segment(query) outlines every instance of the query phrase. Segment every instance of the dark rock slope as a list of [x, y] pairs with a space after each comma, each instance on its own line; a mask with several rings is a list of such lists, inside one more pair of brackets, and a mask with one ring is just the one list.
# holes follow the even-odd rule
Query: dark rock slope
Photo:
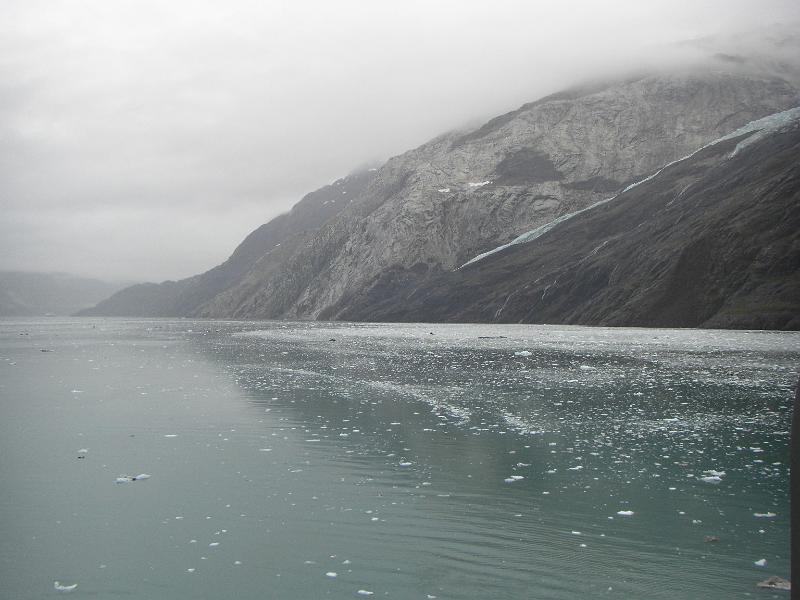
[[381, 295], [377, 289], [343, 312], [342, 317], [376, 320], [518, 322], [603, 325], [800, 329], [800, 109], [777, 131], [745, 134], [713, 145], [664, 169], [661, 173], [611, 200], [563, 221], [531, 242], [514, 245], [460, 269], [428, 280], [400, 295]]

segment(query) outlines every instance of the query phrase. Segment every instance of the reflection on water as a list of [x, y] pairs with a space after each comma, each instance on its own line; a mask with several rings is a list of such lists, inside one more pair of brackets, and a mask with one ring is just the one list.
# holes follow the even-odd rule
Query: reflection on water
[[[2, 458], [0, 577], [8, 598], [38, 598], [54, 592], [53, 582], [79, 586], [72, 594], [110, 598], [348, 598], [370, 595], [397, 598], [734, 598], [756, 593], [755, 583], [773, 574], [789, 576], [789, 424], [793, 382], [797, 377], [800, 335], [780, 333], [513, 326], [382, 325], [94, 320], [0, 321], [0, 448]], [[150, 473], [151, 479], [115, 484], [117, 476]]]

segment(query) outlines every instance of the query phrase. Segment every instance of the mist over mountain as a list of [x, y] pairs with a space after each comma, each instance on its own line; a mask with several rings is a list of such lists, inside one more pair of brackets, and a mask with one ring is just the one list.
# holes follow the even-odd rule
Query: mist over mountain
[[[483, 265], [470, 270], [470, 294], [466, 293], [458, 266], [525, 233], [606, 199], [690, 153], [752, 121], [799, 105], [799, 97], [798, 36], [790, 30], [772, 29], [766, 35], [724, 40], [703, 39], [686, 42], [687, 51], [703, 56], [692, 64], [635, 69], [624, 76], [585, 83], [531, 102], [471, 129], [446, 133], [373, 169], [352, 175], [305, 197], [293, 210], [253, 232], [224, 264], [192, 279], [128, 288], [82, 314], [266, 319], [431, 320], [519, 320], [525, 322], [655, 323], [666, 326], [798, 327], [784, 312], [792, 308], [789, 293], [779, 316], [759, 318], [756, 313], [766, 305], [750, 298], [720, 317], [706, 306], [694, 309], [691, 317], [675, 310], [668, 318], [654, 309], [649, 321], [642, 315], [646, 302], [611, 316], [601, 310], [577, 313], [569, 310], [535, 313], [518, 309], [497, 312], [494, 300], [481, 307], [476, 288], [510, 289], [529, 271], [539, 273], [549, 265], [516, 263], [504, 282]], [[726, 211], [752, 203], [760, 217], [748, 220], [748, 247], [755, 248], [777, 217], [791, 223], [797, 209], [785, 200], [793, 193], [791, 185], [773, 202], [765, 200], [770, 180], [759, 179], [752, 196], [737, 192]], [[751, 254], [733, 256], [718, 239], [712, 244], [726, 263], [728, 276], [750, 267]], [[717, 273], [718, 290], [704, 301], [720, 310], [739, 288]], [[755, 177], [756, 162], [735, 163], [738, 177]], [[694, 221], [710, 224], [716, 209], [690, 212]], [[659, 205], [638, 201], [651, 212], [641, 219], [661, 219], [664, 214]], [[648, 280], [636, 274], [625, 280], [631, 294]], [[702, 175], [705, 188], [710, 177], [734, 177], [722, 167]], [[686, 231], [674, 238], [688, 245], [701, 243]], [[683, 256], [680, 243], [673, 243], [665, 260]], [[786, 268], [777, 276], [794, 280], [797, 269]], [[789, 176], [796, 167], [788, 163], [789, 175], [776, 166], [773, 177]], [[557, 244], [581, 248], [577, 240], [566, 237]], [[673, 189], [661, 173], [658, 189]], [[586, 239], [598, 239], [600, 232], [584, 230]], [[643, 253], [653, 239], [639, 238]], [[691, 196], [696, 203], [707, 202], [709, 197]], [[679, 218], [672, 228], [683, 228]], [[450, 293], [440, 286], [454, 285]]]
[[90, 307], [107, 298], [116, 292], [130, 285], [129, 283], [113, 283], [61, 273], [35, 273], [0, 271], [0, 317], [7, 317], [57, 315], [71, 315], [82, 309]]

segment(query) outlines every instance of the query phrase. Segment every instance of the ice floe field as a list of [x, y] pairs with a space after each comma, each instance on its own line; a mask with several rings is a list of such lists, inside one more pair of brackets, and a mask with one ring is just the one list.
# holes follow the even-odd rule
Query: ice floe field
[[786, 597], [754, 586], [771, 575], [789, 577], [789, 435], [792, 397], [800, 363], [800, 335], [791, 333], [522, 326], [49, 319], [0, 321], [0, 598], [24, 599], [57, 596], [134, 599], [235, 598], [250, 599], [375, 598], [422, 599], [617, 598], [710, 599]]

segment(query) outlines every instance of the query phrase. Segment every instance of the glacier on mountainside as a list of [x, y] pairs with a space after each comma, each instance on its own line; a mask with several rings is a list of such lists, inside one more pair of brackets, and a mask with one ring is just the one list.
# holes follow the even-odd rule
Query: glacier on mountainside
[[690, 158], [699, 152], [724, 141], [748, 134], [748, 137], [739, 142], [730, 156], [734, 156], [743, 149], [770, 134], [782, 132], [800, 126], [800, 107], [795, 107], [748, 123], [734, 131], [707, 144], [687, 155], [665, 165], [650, 175], [625, 187], [621, 192], [609, 198], [598, 201], [580, 210], [565, 214], [534, 229], [520, 235], [509, 242], [474, 257], [456, 269], [456, 271], [512, 246], [530, 242], [540, 237], [561, 223], [578, 215], [610, 202], [631, 189], [656, 177], [666, 168]]

